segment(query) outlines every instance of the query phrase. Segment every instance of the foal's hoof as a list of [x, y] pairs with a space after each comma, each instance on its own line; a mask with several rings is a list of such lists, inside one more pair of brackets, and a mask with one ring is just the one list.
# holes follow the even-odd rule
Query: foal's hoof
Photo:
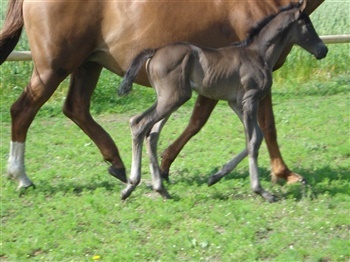
[[35, 184], [31, 183], [30, 185], [26, 186], [19, 186], [17, 189], [18, 194], [19, 192], [19, 197], [23, 196], [27, 191], [27, 188], [28, 190], [31, 186], [33, 189], [37, 189], [36, 188]]
[[278, 200], [277, 196], [274, 195], [267, 192], [266, 192], [261, 195], [266, 201], [267, 201], [271, 203], [277, 202]]
[[209, 187], [215, 184], [219, 181], [220, 181], [221, 177], [214, 175], [213, 175], [209, 177], [207, 183]]
[[128, 185], [121, 193], [121, 198], [122, 200], [126, 200], [131, 194], [135, 188], [136, 187], [134, 187], [130, 185]]
[[114, 166], [110, 166], [108, 169], [109, 174], [118, 179], [124, 183], [127, 183], [126, 171], [125, 168], [115, 168]]

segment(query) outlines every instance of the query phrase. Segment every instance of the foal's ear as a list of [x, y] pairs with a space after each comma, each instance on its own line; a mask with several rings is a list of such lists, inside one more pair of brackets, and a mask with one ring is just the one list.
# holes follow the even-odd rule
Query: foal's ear
[[305, 9], [307, 4], [307, 0], [299, 0], [298, 7], [298, 9], [295, 14], [295, 19], [298, 20], [301, 14]]
[[299, 0], [299, 6], [300, 4], [299, 8], [300, 12], [303, 12], [306, 8], [307, 4], [307, 0]]

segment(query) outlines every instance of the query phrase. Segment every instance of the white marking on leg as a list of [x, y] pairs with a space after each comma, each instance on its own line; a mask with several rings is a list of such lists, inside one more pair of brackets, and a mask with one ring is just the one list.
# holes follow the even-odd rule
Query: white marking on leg
[[132, 162], [130, 174], [130, 178], [128, 182], [128, 184], [130, 184], [135, 187], [140, 183], [141, 175], [141, 171], [142, 151], [144, 135], [142, 132], [137, 131], [138, 126], [137, 125], [137, 121], [139, 117], [140, 116], [135, 116], [130, 119], [130, 125], [132, 137]]
[[32, 183], [25, 173], [24, 157], [25, 149], [25, 145], [24, 143], [16, 142], [11, 141], [10, 146], [10, 153], [8, 163], [8, 177], [16, 179], [20, 182], [19, 183], [18, 189], [28, 187], [32, 185]]
[[156, 123], [152, 128], [146, 140], [147, 151], [149, 156], [150, 162], [150, 172], [151, 170], [153, 188], [156, 192], [157, 191], [163, 190], [164, 186], [163, 186], [161, 177], [160, 173], [161, 173], [159, 166], [157, 154], [157, 147], [160, 134], [161, 131], [168, 119], [168, 117], [166, 117]]

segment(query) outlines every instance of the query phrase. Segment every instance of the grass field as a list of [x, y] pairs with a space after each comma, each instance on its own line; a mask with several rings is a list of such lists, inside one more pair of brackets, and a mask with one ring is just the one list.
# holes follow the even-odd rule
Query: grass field
[[[265, 144], [260, 151], [259, 161], [262, 185], [279, 197], [280, 202], [268, 204], [250, 191], [247, 160], [242, 163], [222, 181], [208, 189], [206, 179], [244, 147], [243, 127], [225, 103], [219, 103], [207, 125], [182, 151], [172, 167], [171, 183], [166, 186], [174, 199], [165, 201], [151, 190], [147, 157], [143, 161], [143, 181], [127, 202], [120, 201], [120, 192], [124, 186], [106, 173], [107, 166], [96, 147], [82, 131], [61, 114], [61, 107], [67, 90], [67, 82], [63, 83], [49, 102], [42, 109], [30, 128], [26, 148], [26, 166], [28, 175], [35, 182], [37, 190], [30, 189], [21, 198], [15, 190], [17, 184], [5, 178], [10, 132], [9, 107], [19, 95], [29, 78], [32, 65], [24, 62], [6, 63], [0, 67], [0, 110], [1, 226], [0, 261], [247, 261], [350, 261], [350, 124], [350, 72], [348, 64], [350, 51], [350, 44], [329, 45], [329, 56], [321, 61], [316, 61], [308, 54], [295, 47], [284, 67], [276, 73], [273, 90], [274, 108], [281, 149], [285, 159], [291, 169], [303, 175], [310, 184], [304, 188], [299, 185], [274, 185], [270, 183], [269, 159]], [[131, 163], [131, 142], [128, 121], [131, 116], [142, 111], [154, 101], [153, 90], [137, 86], [133, 93], [124, 98], [116, 98], [115, 91], [120, 79], [105, 70], [94, 96], [92, 107], [96, 120], [114, 137], [128, 170]], [[311, 16], [319, 34], [350, 33], [350, 1], [327, 1]], [[188, 122], [194, 99], [174, 114], [164, 130], [160, 142], [160, 152], [178, 136]], [[24, 40], [20, 48], [28, 49]]]

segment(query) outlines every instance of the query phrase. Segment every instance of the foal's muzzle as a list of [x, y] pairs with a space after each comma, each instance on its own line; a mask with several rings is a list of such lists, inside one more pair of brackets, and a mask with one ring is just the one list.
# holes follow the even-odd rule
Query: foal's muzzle
[[328, 52], [328, 49], [326, 45], [322, 44], [323, 45], [320, 45], [315, 54], [314, 54], [316, 58], [317, 59], [319, 60], [325, 58]]

